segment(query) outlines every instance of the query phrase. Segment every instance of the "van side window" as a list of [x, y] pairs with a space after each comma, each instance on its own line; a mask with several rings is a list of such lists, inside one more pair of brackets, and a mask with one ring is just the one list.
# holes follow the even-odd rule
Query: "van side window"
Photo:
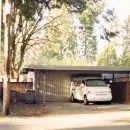
[[75, 81], [73, 81], [73, 86], [77, 87], [75, 86], [77, 86], [77, 82]]
[[81, 83], [81, 81], [77, 81], [77, 87], [80, 87]]

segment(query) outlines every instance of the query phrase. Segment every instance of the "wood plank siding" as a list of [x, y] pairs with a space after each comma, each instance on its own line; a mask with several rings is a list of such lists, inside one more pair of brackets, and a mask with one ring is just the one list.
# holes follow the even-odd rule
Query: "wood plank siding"
[[128, 82], [127, 85], [127, 103], [130, 103], [130, 82]]
[[[68, 101], [70, 97], [70, 89], [71, 77], [68, 72], [60, 71], [48, 71], [44, 72], [35, 72], [36, 82], [35, 80], [36, 88], [36, 96], [35, 94], [37, 102], [44, 102], [44, 100], [47, 101]], [[44, 91], [45, 93], [45, 98], [44, 95]]]
[[113, 83], [112, 88], [112, 93], [113, 97], [112, 102], [123, 103], [130, 103], [130, 82], [129, 81], [127, 82], [117, 82]]
[[46, 98], [45, 96], [46, 101], [68, 101], [70, 96], [69, 94], [70, 88], [71, 77], [69, 76], [68, 72], [56, 71], [47, 71], [45, 77], [46, 81], [45, 85], [46, 91]]

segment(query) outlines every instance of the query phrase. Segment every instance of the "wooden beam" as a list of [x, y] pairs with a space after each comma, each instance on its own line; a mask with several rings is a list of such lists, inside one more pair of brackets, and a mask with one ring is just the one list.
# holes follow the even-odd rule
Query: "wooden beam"
[[47, 103], [45, 103], [46, 99], [45, 100], [46, 96], [46, 91], [45, 93], [46, 89], [46, 73], [44, 71], [43, 76], [43, 104], [45, 108], [45, 104]]

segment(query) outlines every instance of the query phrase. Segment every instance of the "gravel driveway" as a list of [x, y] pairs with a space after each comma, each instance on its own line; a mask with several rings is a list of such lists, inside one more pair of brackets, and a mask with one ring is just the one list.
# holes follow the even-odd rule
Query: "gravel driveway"
[[121, 111], [130, 111], [130, 103], [129, 105], [123, 104], [119, 104], [103, 105], [97, 105], [95, 104], [85, 105], [82, 103], [73, 103], [65, 102], [67, 103], [58, 102], [60, 103], [56, 102], [51, 102], [49, 103], [50, 102], [46, 103], [46, 104], [48, 108], [49, 113], [53, 115], [64, 115], [79, 114], [85, 114], [100, 113], [106, 112]]
[[39, 114], [43, 117], [31, 118], [2, 118], [2, 120], [0, 120], [0, 130], [52, 130], [102, 130], [130, 130], [130, 103], [129, 105], [121, 104], [101, 105], [99, 105], [91, 104], [87, 106], [83, 105], [83, 103], [71, 103], [67, 102], [63, 103], [59, 102], [50, 102], [46, 103], [47, 108], [46, 106], [45, 108], [41, 103], [40, 105], [36, 104], [25, 104], [21, 102], [20, 104], [20, 102], [15, 104], [13, 102], [11, 105], [11, 114], [13, 115], [17, 115], [22, 116], [22, 114], [27, 115], [25, 114], [32, 116]]
[[130, 130], [130, 112], [109, 112], [107, 113], [88, 114], [64, 115], [62, 117], [61, 115], [52, 117], [36, 118], [18, 119], [20, 118], [15, 119], [11, 118], [7, 119], [4, 119], [0, 120], [0, 130]]
[[[117, 112], [124, 111], [130, 112], [130, 104], [128, 105], [124, 104], [120, 104], [102, 105], [91, 104], [89, 105], [84, 105], [83, 103], [79, 103], [63, 102], [47, 102], [45, 107], [41, 104], [26, 104], [23, 102], [20, 102], [16, 103], [11, 103], [10, 110], [11, 116], [18, 117], [33, 117], [33, 116], [37, 117], [54, 116], [62, 115], [67, 116], [67, 115], [84, 114], [93, 114], [109, 112]], [[2, 108], [1, 103], [0, 105], [1, 107]], [[0, 110], [1, 111], [2, 109], [1, 109]]]

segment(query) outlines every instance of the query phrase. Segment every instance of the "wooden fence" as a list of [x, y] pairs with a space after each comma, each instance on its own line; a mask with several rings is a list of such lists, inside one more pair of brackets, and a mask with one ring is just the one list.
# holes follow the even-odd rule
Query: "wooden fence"
[[112, 102], [123, 103], [130, 103], [130, 82], [129, 81], [127, 82], [117, 82], [113, 83], [111, 89], [112, 89], [112, 93], [113, 97]]
[[[33, 87], [33, 82], [17, 82], [19, 83], [15, 82], [10, 82], [10, 97], [11, 101], [17, 101], [15, 100], [20, 101], [24, 101], [25, 99], [26, 90], [28, 89], [32, 89]], [[3, 96], [3, 82], [0, 82], [0, 97], [2, 100]]]

